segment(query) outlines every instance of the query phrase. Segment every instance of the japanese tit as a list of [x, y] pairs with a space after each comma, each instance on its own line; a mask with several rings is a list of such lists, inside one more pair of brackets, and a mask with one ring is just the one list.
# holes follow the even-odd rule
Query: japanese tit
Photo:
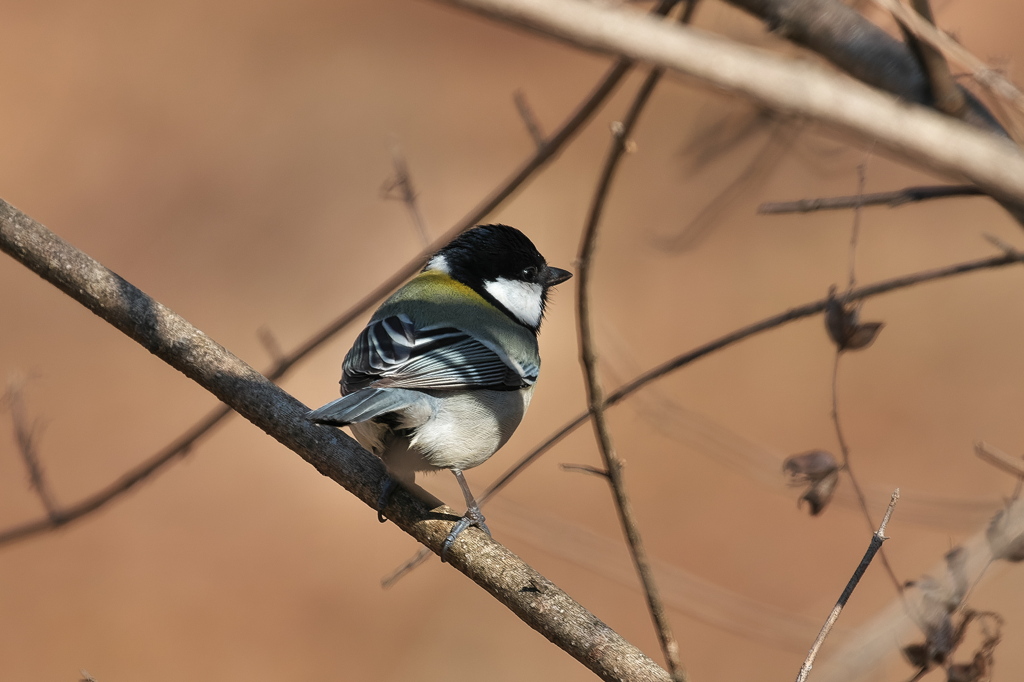
[[356, 440], [384, 461], [390, 475], [377, 504], [381, 513], [397, 483], [412, 483], [416, 472], [450, 469], [464, 493], [467, 510], [442, 543], [441, 560], [462, 530], [474, 525], [489, 533], [483, 516], [462, 472], [485, 462], [510, 438], [529, 406], [540, 366], [537, 336], [544, 314], [549, 288], [571, 278], [571, 272], [549, 266], [530, 240], [517, 229], [503, 225], [482, 225], [466, 231], [434, 255], [420, 273], [381, 305], [344, 359], [340, 398], [307, 414], [316, 424], [351, 427]]

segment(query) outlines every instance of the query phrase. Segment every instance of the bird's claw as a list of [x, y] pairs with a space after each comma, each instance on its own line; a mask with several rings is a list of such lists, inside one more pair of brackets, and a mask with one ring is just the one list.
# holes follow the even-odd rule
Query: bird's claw
[[398, 485], [397, 481], [389, 475], [385, 475], [381, 488], [377, 503], [377, 509], [378, 519], [381, 524], [388, 521], [382, 512], [389, 502], [391, 497]]
[[454, 525], [442, 544], [440, 552], [440, 557], [442, 562], [446, 562], [449, 549], [457, 538], [459, 534], [471, 526], [477, 526], [489, 536], [491, 535], [490, 531], [485, 522], [485, 517], [478, 507], [472, 507], [467, 510], [465, 515]]

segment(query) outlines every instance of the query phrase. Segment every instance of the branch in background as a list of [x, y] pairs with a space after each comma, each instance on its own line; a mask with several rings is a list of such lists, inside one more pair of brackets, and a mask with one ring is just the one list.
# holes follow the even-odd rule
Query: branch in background
[[[415, 256], [395, 273], [345, 312], [286, 355], [275, 357], [275, 363], [263, 374], [271, 381], [278, 381], [296, 364], [347, 327], [420, 269], [430, 255], [460, 233], [484, 219], [514, 193], [519, 187], [557, 155], [607, 99], [632, 67], [632, 60], [620, 59], [606, 73], [585, 99], [544, 145], [527, 161], [456, 225]], [[218, 406], [169, 444], [101, 490], [74, 504], [60, 509], [58, 517], [49, 516], [17, 525], [0, 531], [0, 546], [58, 528], [80, 519], [110, 503], [178, 458], [188, 454], [199, 441], [233, 411], [224, 406]], [[672, 3], [663, 1], [655, 11], [665, 12]]]
[[861, 206], [885, 205], [889, 207], [897, 207], [906, 204], [934, 199], [970, 196], [983, 196], [984, 192], [972, 185], [938, 185], [910, 187], [894, 191], [845, 196], [805, 199], [794, 201], [761, 203], [756, 212], [760, 214], [775, 214], [804, 213], [825, 210], [849, 209]]
[[[881, 328], [881, 323], [862, 323], [859, 319], [859, 306], [849, 306], [848, 297], [854, 290], [856, 282], [856, 258], [861, 222], [861, 203], [857, 202], [854, 207], [848, 261], [848, 288], [842, 298], [831, 300], [826, 309], [826, 327], [836, 346], [831, 382], [831, 417], [842, 457], [841, 468], [846, 471], [869, 529], [875, 528], [865, 495], [851, 465], [851, 451], [841, 426], [838, 397], [838, 377], [841, 358], [844, 352], [864, 349], [871, 344]], [[903, 587], [884, 552], [882, 558], [884, 566], [897, 592], [902, 592]], [[858, 196], [862, 195], [866, 184], [866, 162], [858, 164]], [[829, 293], [831, 299], [835, 287]]]
[[[928, 106], [934, 105], [928, 77], [913, 53], [907, 46], [874, 24], [852, 7], [836, 0], [725, 0], [763, 20], [769, 30], [822, 56], [838, 68], [864, 83], [894, 95], [899, 99]], [[970, 92], [963, 91], [969, 108], [964, 120], [978, 127], [1002, 134], [1003, 130], [993, 115]]]
[[885, 534], [886, 528], [900, 495], [898, 487], [893, 493], [887, 509], [877, 530], [873, 535], [868, 549], [827, 619], [811, 648], [796, 678], [797, 682], [805, 682], [809, 674], [821, 646], [824, 642], [873, 558], [887, 538]]
[[522, 90], [517, 90], [513, 93], [513, 97], [516, 108], [531, 138], [537, 146], [539, 148], [543, 146], [545, 141], [545, 137], [534, 113], [526, 99], [525, 95]]
[[36, 493], [51, 520], [58, 523], [62, 513], [46, 480], [36, 446], [36, 436], [38, 432], [38, 423], [30, 423], [25, 405], [23, 386], [24, 380], [19, 377], [11, 377], [5, 394], [0, 397], [0, 406], [5, 405], [10, 412], [16, 443], [28, 473], [30, 486]]
[[394, 175], [386, 180], [381, 188], [381, 198], [401, 201], [406, 207], [423, 244], [430, 245], [429, 234], [417, 201], [417, 194], [414, 188], [406, 159], [399, 145], [395, 142], [392, 146], [392, 158]]
[[[838, 404], [838, 375], [839, 361], [843, 351], [837, 349], [832, 374], [832, 406], [831, 415], [842, 456], [842, 469], [845, 469], [852, 484], [861, 510], [869, 526], [873, 526], [865, 495], [857, 478], [850, 467], [850, 450], [843, 433], [840, 423]], [[903, 585], [897, 576], [884, 552], [882, 556], [884, 567], [897, 593], [902, 593]]]
[[[385, 476], [383, 464], [338, 429], [318, 427], [305, 419], [308, 408], [167, 308], [6, 203], [0, 201], [0, 248], [182, 373], [362, 500], [371, 509], [375, 508], [381, 479]], [[667, 680], [667, 673], [522, 560], [483, 533], [470, 533], [446, 554], [449, 562], [515, 613], [521, 619], [605, 680], [635, 679]], [[444, 505], [431, 510], [423, 501], [401, 489], [392, 498], [390, 521], [437, 553], [458, 515]]]
[[[598, 184], [581, 239], [578, 258], [576, 298], [577, 321], [579, 328], [580, 360], [584, 375], [588, 406], [598, 446], [633, 563], [638, 575], [662, 651], [674, 681], [684, 682], [687, 678], [679, 657], [679, 646], [673, 634], [650, 564], [631, 502], [625, 487], [622, 462], [615, 450], [605, 417], [603, 391], [597, 372], [597, 357], [593, 338], [589, 296], [593, 259], [601, 217], [620, 160], [626, 153], [628, 139], [664, 70], [655, 68], [651, 71], [641, 86], [631, 107], [623, 121], [613, 126], [612, 143]], [[687, 7], [686, 18], [691, 14], [695, 3], [691, 0]]]
[[1006, 453], [991, 446], [983, 441], [979, 441], [975, 443], [975, 452], [978, 457], [983, 460], [1005, 472], [1018, 477], [1024, 477], [1024, 460], [1020, 457], [1013, 457]]
[[[670, 359], [627, 382], [608, 395], [603, 404], [606, 409], [622, 401], [648, 384], [700, 359], [763, 332], [780, 327], [791, 322], [824, 312], [832, 299], [828, 297], [787, 310], [736, 330], [703, 345]], [[846, 302], [855, 302], [915, 285], [977, 271], [999, 268], [1024, 263], [1024, 253], [1013, 250], [998, 256], [960, 263], [901, 276], [861, 287], [848, 293], [845, 298]], [[481, 506], [508, 486], [515, 478], [544, 454], [586, 422], [590, 416], [589, 410], [577, 415], [551, 434], [544, 441], [522, 457], [493, 483], [486, 490], [477, 500]], [[429, 550], [421, 551], [381, 581], [384, 587], [389, 587], [429, 557]]]
[[[905, 28], [912, 32], [919, 40], [928, 44], [950, 59], [959, 63], [970, 70], [975, 81], [987, 89], [999, 101], [1007, 102], [1019, 112], [1024, 112], [1024, 95], [1016, 86], [997, 71], [990, 67], [932, 24], [929, 17], [925, 17], [905, 5], [899, 0], [874, 0], [878, 6], [892, 13]], [[1008, 119], [1014, 124], [1015, 134], [1020, 134], [1016, 121], [1018, 116], [1006, 111]]]
[[[922, 40], [902, 21], [896, 17], [906, 42], [914, 53], [916, 58], [928, 77], [932, 102], [936, 109], [957, 118], [963, 119], [969, 110], [964, 90], [957, 84], [941, 51], [927, 41]], [[928, 0], [913, 0], [914, 10], [930, 24], [936, 24]]]
[[740, 199], [751, 192], [752, 186], [760, 181], [783, 157], [792, 147], [803, 130], [803, 126], [798, 122], [774, 116], [769, 119], [766, 131], [766, 139], [740, 172], [708, 201], [679, 233], [657, 239], [658, 244], [666, 249], [683, 251], [697, 247], [710, 232], [716, 221], [724, 212], [738, 204]]
[[789, 114], [803, 116], [882, 147], [897, 156], [936, 171], [969, 180], [986, 192], [1009, 204], [1007, 208], [1013, 212], [1024, 204], [1024, 155], [1008, 140], [927, 109], [912, 106], [806, 60], [798, 60], [746, 46], [687, 27], [669, 25], [625, 8], [576, 0], [444, 0], [452, 4], [513, 24], [547, 33], [582, 48], [618, 54], [682, 73], [715, 87], [743, 95], [767, 107]]

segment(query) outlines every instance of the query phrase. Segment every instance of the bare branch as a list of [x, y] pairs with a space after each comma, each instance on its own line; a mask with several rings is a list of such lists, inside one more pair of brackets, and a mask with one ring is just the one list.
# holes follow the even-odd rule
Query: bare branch
[[576, 306], [579, 329], [580, 359], [584, 375], [588, 404], [596, 439], [612, 491], [617, 511], [659, 641], [673, 680], [684, 682], [687, 678], [679, 657], [679, 646], [673, 634], [650, 564], [631, 502], [625, 487], [622, 462], [616, 453], [604, 414], [603, 390], [597, 375], [597, 356], [593, 340], [589, 293], [593, 260], [601, 217], [619, 162], [626, 153], [628, 140], [651, 94], [663, 74], [663, 69], [652, 69], [640, 88], [633, 103], [624, 120], [613, 128], [612, 143], [591, 206], [580, 244], [577, 271]]
[[280, 362], [285, 355], [281, 346], [276, 337], [268, 326], [262, 325], [257, 330], [257, 336], [259, 340], [273, 362]]
[[[964, 90], [957, 84], [945, 59], [940, 50], [928, 42], [920, 39], [904, 22], [897, 18], [905, 38], [928, 77], [933, 104], [938, 110], [958, 118], [964, 118], [968, 111], [968, 103]], [[913, 0], [914, 10], [930, 24], [935, 25], [929, 0]]]
[[539, 149], [545, 142], [545, 137], [535, 115], [526, 99], [525, 95], [522, 90], [517, 90], [513, 93], [513, 97], [516, 108], [531, 138]]
[[760, 205], [756, 212], [760, 214], [775, 214], [804, 213], [823, 210], [850, 209], [859, 206], [870, 206], [885, 205], [889, 207], [897, 207], [905, 204], [941, 198], [972, 196], [984, 196], [984, 192], [972, 185], [939, 185], [910, 187], [894, 191], [843, 196], [808, 199], [785, 202], [767, 202]]
[[[990, 67], [932, 24], [930, 17], [925, 17], [905, 5], [899, 0], [874, 0], [877, 5], [890, 12], [910, 31], [918, 38], [946, 56], [971, 70], [973, 78], [998, 98], [1004, 100], [1016, 108], [1018, 112], [1024, 112], [1024, 94], [1016, 86], [997, 71]], [[1016, 123], [1016, 117], [1011, 117], [1011, 121]], [[1015, 130], [1015, 134], [1019, 134], [1020, 130]]]
[[[870, 530], [874, 527], [866, 497], [851, 464], [851, 451], [841, 426], [838, 398], [838, 377], [841, 358], [846, 348], [843, 343], [837, 342], [831, 380], [832, 403], [831, 408], [831, 415], [842, 458], [841, 468], [845, 470], [850, 480], [862, 512]], [[854, 319], [854, 325], [858, 325], [856, 309], [848, 312], [845, 308], [847, 298], [854, 289], [856, 281], [856, 257], [860, 227], [861, 207], [858, 203], [854, 208], [853, 222], [849, 247], [848, 278], [848, 287], [842, 301], [831, 303], [831, 310], [835, 310], [837, 305], [842, 307], [842, 316], [851, 315]], [[896, 575], [884, 551], [882, 557], [883, 564], [897, 592], [902, 592], [903, 585]], [[863, 192], [866, 183], [865, 166], [863, 162], [858, 165], [858, 195]], [[830, 322], [829, 315], [826, 313], [826, 321]]]
[[796, 678], [797, 682], [805, 682], [810, 672], [817, 654], [867, 568], [887, 537], [885, 535], [886, 528], [900, 495], [898, 487], [892, 495], [887, 509], [877, 530], [872, 536], [868, 549], [826, 621], [811, 648]]
[[571, 471], [589, 474], [599, 476], [604, 478], [608, 478], [609, 474], [607, 470], [589, 465], [579, 464], [561, 463], [560, 468], [564, 471]]
[[982, 441], [975, 442], [975, 452], [978, 457], [1005, 472], [1020, 478], [1024, 476], [1024, 460], [1019, 457], [1013, 457], [1006, 453]]
[[7, 389], [0, 404], [5, 404], [10, 412], [17, 446], [27, 470], [31, 488], [35, 491], [47, 513], [50, 520], [57, 521], [62, 515], [46, 480], [36, 446], [36, 435], [38, 431], [38, 424], [30, 423], [25, 405], [23, 389], [23, 379], [15, 376], [10, 378]]
[[[919, 61], [907, 46], [874, 24], [855, 9], [857, 3], [848, 4], [837, 0], [725, 0], [730, 3], [762, 19], [769, 30], [817, 53], [845, 72], [864, 83], [895, 95], [898, 99], [928, 106], [934, 104], [928, 76]], [[978, 127], [1000, 134], [1005, 134], [995, 117], [969, 92], [963, 91], [969, 108], [964, 120]]]
[[1009, 141], [924, 108], [912, 106], [827, 70], [820, 65], [737, 44], [689, 27], [671, 26], [628, 9], [578, 0], [445, 0], [452, 4], [555, 36], [580, 47], [619, 54], [683, 73], [713, 86], [740, 94], [775, 110], [806, 117], [873, 143], [903, 158], [939, 172], [968, 179], [993, 196], [1024, 203], [1024, 155]]
[[[847, 473], [855, 492], [860, 508], [869, 527], [873, 525], [866, 497], [858, 479], [852, 470], [850, 463], [850, 450], [843, 433], [840, 423], [838, 404], [838, 368], [842, 352], [837, 349], [834, 363], [832, 379], [832, 408], [831, 415], [843, 458], [842, 467]], [[903, 584], [897, 576], [887, 557], [883, 551], [882, 558], [884, 567], [897, 593], [903, 593]]]
[[407, 162], [400, 146], [395, 142], [392, 146], [392, 159], [394, 175], [386, 180], [381, 188], [381, 196], [386, 199], [399, 200], [404, 204], [424, 245], [430, 245], [429, 233], [419, 207], [416, 194]]
[[[304, 419], [308, 408], [167, 308], [6, 203], [0, 201], [0, 248], [201, 386], [374, 509], [384, 471], [383, 464], [338, 429], [319, 427]], [[668, 676], [656, 664], [516, 556], [481, 532], [470, 532], [446, 554], [449, 562], [515, 613], [520, 618], [605, 680], [634, 679], [666, 680]], [[389, 517], [396, 525], [433, 551], [438, 552], [457, 515], [444, 505], [431, 509], [423, 501], [401, 489], [394, 496]]]

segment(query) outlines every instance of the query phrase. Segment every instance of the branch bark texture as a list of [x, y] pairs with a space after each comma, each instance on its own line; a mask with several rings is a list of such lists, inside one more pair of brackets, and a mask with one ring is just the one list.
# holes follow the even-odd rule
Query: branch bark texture
[[[218, 397], [223, 402], [373, 508], [376, 502], [384, 465], [338, 429], [318, 427], [305, 419], [306, 407], [184, 319], [16, 209], [0, 199], [0, 248], [150, 351]], [[605, 680], [669, 680], [667, 672], [502, 545], [475, 529], [447, 554], [452, 565], [490, 593], [524, 621]], [[398, 490], [389, 516], [400, 528], [437, 553], [457, 514], [443, 506], [432, 509], [409, 493]]]
[[966, 178], [999, 199], [1024, 202], [1024, 155], [1008, 140], [918, 106], [914, 106], [814, 64], [735, 43], [688, 27], [670, 25], [637, 12], [578, 0], [444, 0], [451, 4], [557, 37], [579, 47], [621, 55], [683, 73], [718, 88], [740, 94], [774, 110], [815, 120], [842, 132], [870, 141], [901, 157], [956, 178]]

